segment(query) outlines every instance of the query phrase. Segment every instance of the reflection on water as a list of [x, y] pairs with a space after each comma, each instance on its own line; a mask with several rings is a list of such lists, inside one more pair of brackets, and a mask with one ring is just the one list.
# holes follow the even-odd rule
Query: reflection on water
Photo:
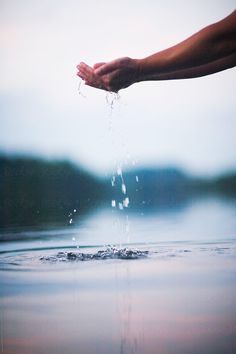
[[[235, 315], [234, 311], [235, 275], [235, 244], [228, 244], [225, 251], [220, 253], [215, 245], [187, 247], [192, 252], [184, 252], [183, 248], [175, 247], [154, 257], [130, 261], [120, 260], [86, 262], [61, 264], [42, 265], [30, 272], [3, 272], [1, 276], [2, 285], [1, 289], [2, 301], [1, 310], [3, 335], [2, 343], [5, 353], [110, 353], [193, 353], [233, 353], [235, 342]], [[157, 244], [152, 250], [159, 250]]]
[[120, 211], [115, 210], [112, 208], [100, 208], [88, 215], [78, 215], [74, 217], [73, 224], [65, 227], [45, 229], [26, 229], [6, 230], [0, 233], [0, 241], [6, 241], [0, 245], [2, 250], [9, 250], [21, 248], [36, 248], [91, 246], [98, 245], [116, 245], [125, 244], [130, 241], [132, 243], [142, 243], [182, 241], [203, 241], [230, 240], [235, 239], [236, 225], [236, 200], [231, 201], [218, 198], [210, 198], [206, 199], [196, 199], [184, 207], [172, 209], [147, 209], [140, 211], [133, 212], [132, 208]]
[[[0, 268], [1, 285], [0, 289], [1, 301], [0, 313], [1, 331], [1, 349], [3, 353], [46, 354], [62, 353], [75, 354], [168, 354], [176, 353], [187, 354], [230, 354], [235, 352], [236, 346], [235, 337], [236, 319], [235, 306], [236, 276], [236, 204], [217, 199], [196, 200], [196, 201], [181, 209], [152, 212], [119, 213], [111, 209], [101, 209], [88, 216], [75, 219], [73, 225], [63, 229], [7, 231], [1, 235]], [[48, 262], [43, 260], [54, 256], [80, 253], [96, 255], [109, 244], [136, 249], [142, 252], [148, 251], [147, 257], [135, 259], [111, 259], [75, 262], [65, 257], [63, 262]]]

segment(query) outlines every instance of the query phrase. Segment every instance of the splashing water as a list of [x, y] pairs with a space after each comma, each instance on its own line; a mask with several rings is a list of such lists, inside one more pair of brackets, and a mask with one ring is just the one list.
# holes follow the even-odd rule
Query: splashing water
[[118, 165], [116, 169], [116, 173], [117, 175], [116, 177], [114, 173], [111, 179], [111, 184], [113, 188], [115, 188], [125, 196], [124, 199], [122, 197], [122, 201], [117, 201], [114, 199], [112, 199], [111, 203], [111, 207], [116, 208], [116, 204], [118, 206], [119, 210], [123, 210], [124, 208], [128, 208], [129, 204], [129, 198], [127, 195], [127, 188], [124, 179], [121, 165]]
[[78, 212], [77, 209], [73, 209], [73, 212], [69, 212], [68, 216], [69, 220], [69, 223], [70, 225], [73, 224], [73, 216]]
[[48, 256], [44, 256], [40, 257], [40, 261], [58, 262], [73, 261], [84, 261], [97, 260], [118, 259], [133, 260], [143, 258], [148, 256], [149, 251], [144, 250], [144, 251], [136, 249], [126, 248], [117, 248], [113, 246], [109, 246], [103, 250], [99, 250], [93, 254], [89, 253], [75, 252], [69, 252], [59, 251], [56, 255]]

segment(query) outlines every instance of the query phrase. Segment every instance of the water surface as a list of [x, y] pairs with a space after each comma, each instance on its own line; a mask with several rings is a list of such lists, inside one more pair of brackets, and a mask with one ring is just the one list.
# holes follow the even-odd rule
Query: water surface
[[[87, 217], [78, 215], [71, 225], [59, 228], [55, 228], [5, 230], [1, 235], [0, 273], [1, 281], [0, 293], [1, 297], [0, 319], [1, 323], [1, 349], [3, 353], [11, 353], [126, 354], [186, 353], [207, 354], [235, 353], [236, 309], [235, 303], [236, 285], [236, 202], [214, 198], [197, 200], [182, 208], [136, 212], [129, 211], [117, 212], [110, 208], [98, 210]], [[146, 256], [133, 259], [112, 258], [98, 259], [94, 258], [83, 260], [65, 256], [69, 253], [93, 255], [107, 248], [109, 244], [120, 248], [126, 248], [146, 252]], [[64, 254], [64, 259], [57, 255]]]

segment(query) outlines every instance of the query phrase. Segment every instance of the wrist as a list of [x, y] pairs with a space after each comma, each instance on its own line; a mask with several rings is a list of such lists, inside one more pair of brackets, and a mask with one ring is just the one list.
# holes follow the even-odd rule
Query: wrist
[[145, 58], [143, 59], [134, 59], [135, 69], [136, 74], [135, 75], [135, 81], [138, 82], [145, 80]]
[[156, 61], [153, 60], [152, 57], [147, 57], [140, 59], [136, 59], [137, 75], [137, 82], [141, 81], [157, 79], [159, 74], [160, 74], [160, 70], [159, 65], [157, 65]]

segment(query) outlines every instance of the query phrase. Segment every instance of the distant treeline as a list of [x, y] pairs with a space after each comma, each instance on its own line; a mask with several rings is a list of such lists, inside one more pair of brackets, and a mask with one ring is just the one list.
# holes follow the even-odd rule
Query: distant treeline
[[236, 198], [236, 173], [226, 175], [209, 179], [197, 178], [191, 177], [180, 170], [176, 168], [148, 168], [127, 172], [125, 176], [127, 188], [132, 195], [132, 200], [136, 207], [155, 207], [168, 208], [177, 206], [184, 203], [191, 198], [201, 197], [205, 197], [212, 194], [231, 198]]
[[[191, 178], [176, 168], [162, 168], [131, 170], [123, 173], [123, 180], [120, 175], [113, 176], [113, 187], [110, 178], [101, 179], [66, 161], [49, 161], [30, 158], [6, 157], [0, 157], [0, 228], [19, 226], [32, 226], [59, 222], [66, 225], [69, 219], [68, 215], [75, 209], [82, 213], [88, 212], [103, 205], [110, 206], [112, 198], [118, 204], [128, 195], [130, 201], [129, 208], [134, 211], [145, 208], [164, 208], [179, 207], [192, 198], [212, 194], [216, 194], [231, 198], [236, 198], [236, 173], [212, 179], [199, 179]], [[124, 181], [127, 192], [127, 195], [122, 192], [122, 186]]]
[[105, 186], [103, 181], [83, 170], [66, 161], [52, 161], [24, 158], [8, 158], [0, 157], [0, 227], [20, 225], [38, 225], [49, 222], [56, 222], [67, 223], [69, 214], [76, 208], [81, 213], [85, 213], [103, 199]]

